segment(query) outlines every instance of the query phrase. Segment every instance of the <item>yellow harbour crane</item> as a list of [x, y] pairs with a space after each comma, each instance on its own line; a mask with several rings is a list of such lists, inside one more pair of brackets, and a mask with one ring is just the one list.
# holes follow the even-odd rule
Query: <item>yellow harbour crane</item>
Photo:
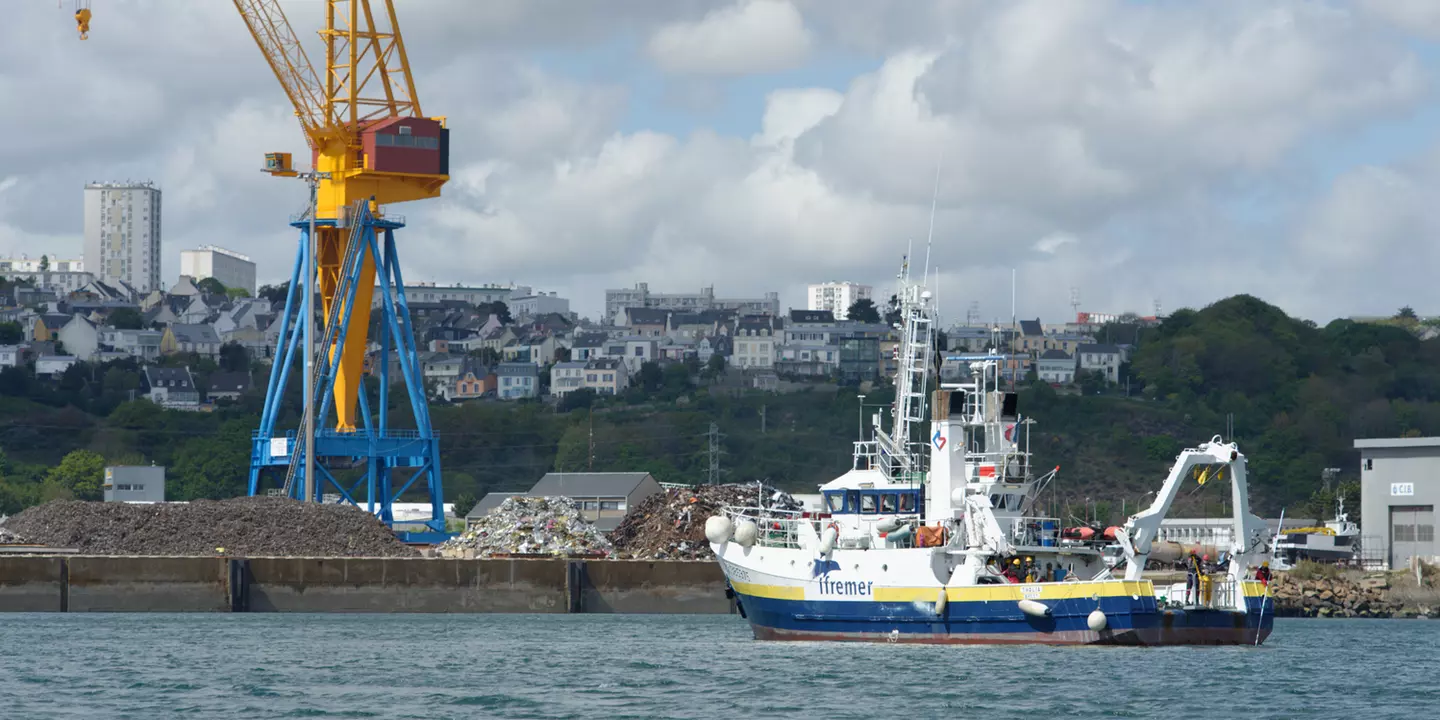
[[[423, 478], [431, 496], [431, 531], [444, 531], [438, 442], [432, 428], [393, 235], [404, 220], [384, 213], [391, 204], [438, 197], [449, 175], [449, 132], [444, 118], [423, 115], [392, 0], [324, 0], [323, 65], [314, 66], [277, 0], [232, 0], [294, 108], [310, 148], [312, 171], [297, 170], [289, 152], [267, 153], [263, 170], [277, 176], [302, 177], [311, 183], [311, 208], [305, 219], [290, 223], [302, 231], [264, 411], [252, 448], [250, 494], [261, 493], [261, 472], [268, 467], [288, 467], [284, 493], [315, 501], [332, 492], [358, 505], [363, 485], [369, 510], [392, 523], [391, 503]], [[282, 433], [276, 426], [290, 369], [296, 358], [305, 360], [306, 413], [299, 432]], [[416, 428], [395, 429], [389, 426], [390, 352], [397, 357]], [[374, 372], [380, 379], [378, 408], [372, 412], [362, 385], [373, 305], [382, 316], [377, 341], [382, 349]], [[313, 352], [316, 317], [324, 317], [323, 338]], [[333, 470], [364, 467], [358, 482]], [[299, 331], [304, 325], [305, 351], [297, 352]], [[316, 456], [330, 459], [329, 468], [315, 463]], [[378, 277], [381, 298], [375, 302]]]
[[[291, 224], [301, 235], [284, 309], [261, 422], [253, 437], [249, 494], [260, 494], [263, 470], [286, 467], [283, 493], [315, 502], [332, 495], [367, 509], [393, 524], [392, 503], [423, 480], [432, 510], [422, 541], [445, 531], [438, 440], [432, 428], [394, 233], [405, 221], [384, 211], [391, 204], [437, 197], [449, 177], [449, 133], [445, 118], [423, 115], [392, 0], [324, 0], [325, 25], [318, 33], [323, 47], [323, 66], [315, 67], [277, 0], [232, 0], [293, 107], [309, 146], [312, 170], [297, 170], [290, 152], [267, 152], [263, 170], [277, 176], [303, 178], [311, 184], [310, 209]], [[298, 431], [277, 428], [291, 368], [303, 365], [305, 416]], [[397, 361], [415, 428], [393, 428], [388, 422], [392, 354]], [[362, 384], [373, 308], [380, 315], [376, 342], [381, 349], [371, 371], [379, 380], [377, 407], [373, 411]], [[89, 37], [90, 0], [76, 0], [75, 20], [82, 40]], [[363, 468], [358, 479], [348, 471]]]

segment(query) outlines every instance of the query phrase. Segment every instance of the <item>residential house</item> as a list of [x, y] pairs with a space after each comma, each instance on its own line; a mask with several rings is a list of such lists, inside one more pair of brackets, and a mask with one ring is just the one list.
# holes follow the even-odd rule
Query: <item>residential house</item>
[[538, 365], [527, 362], [500, 363], [496, 368], [496, 374], [498, 381], [497, 396], [503, 400], [513, 400], [538, 396], [539, 386]]
[[[276, 342], [271, 340], [267, 330], [258, 328], [239, 328], [219, 334], [223, 344], [235, 344], [244, 348], [247, 352], [248, 357], [255, 359], [268, 359], [273, 357]], [[266, 326], [271, 325], [266, 317]]]
[[609, 337], [602, 332], [576, 333], [572, 340], [571, 353], [571, 361], [585, 362], [603, 356], [605, 343]]
[[76, 357], [68, 355], [42, 355], [37, 358], [35, 371], [36, 377], [54, 377], [62, 374], [78, 361]]
[[585, 365], [584, 387], [590, 388], [600, 395], [617, 395], [629, 386], [629, 375], [626, 364], [621, 360], [613, 358], [595, 358]]
[[466, 358], [461, 371], [453, 386], [449, 387], [443, 397], [448, 401], [456, 401], [473, 399], [496, 393], [498, 379], [494, 372], [473, 358]]
[[669, 325], [669, 316], [671, 311], [663, 309], [638, 307], [629, 307], [624, 309], [622, 316], [623, 320], [622, 324], [629, 328], [632, 334], [647, 337], [658, 337], [665, 334]]
[[587, 363], [582, 361], [571, 361], [569, 362], [559, 362], [550, 368], [550, 393], [558, 397], [563, 397], [570, 392], [585, 387], [585, 376], [587, 369]]
[[199, 410], [199, 393], [188, 367], [169, 367], [145, 366], [145, 380], [150, 389], [147, 396], [150, 401], [163, 407], [184, 410]]
[[237, 400], [252, 388], [253, 380], [249, 372], [218, 372], [211, 375], [209, 379], [209, 386], [206, 393], [208, 400], [213, 402], [222, 399]]
[[1073, 356], [1060, 349], [1045, 350], [1036, 361], [1036, 368], [1037, 376], [1041, 381], [1053, 384], [1068, 384], [1073, 383], [1076, 369], [1076, 361]]
[[22, 354], [20, 346], [14, 345], [0, 345], [0, 367], [17, 367], [23, 362], [21, 358]]
[[[641, 366], [647, 362], [658, 362], [659, 356], [659, 343], [655, 339], [640, 337], [627, 337], [623, 339], [623, 350], [620, 356], [627, 367], [627, 372], [632, 376], [639, 374]], [[607, 345], [607, 352], [605, 357], [613, 358], [617, 356], [609, 352], [613, 345]]]
[[214, 305], [207, 302], [207, 295], [197, 295], [192, 297], [183, 311], [179, 313], [178, 323], [195, 325], [209, 322], [217, 313], [218, 304]]
[[957, 352], [978, 353], [994, 347], [995, 335], [990, 328], [971, 326], [957, 326], [946, 331], [946, 335], [948, 346], [947, 350]]
[[42, 342], [52, 342], [58, 340], [58, 331], [71, 320], [72, 315], [57, 313], [41, 313], [32, 317], [28, 335], [32, 340]]
[[745, 316], [738, 321], [733, 342], [732, 364], [742, 369], [755, 368], [772, 368], [775, 362], [776, 352], [776, 324], [771, 316]]
[[1046, 336], [1039, 318], [1032, 320], [1019, 320], [1019, 333], [1016, 337], [1012, 348], [1014, 352], [1037, 355], [1046, 349]]
[[1072, 356], [1077, 352], [1080, 345], [1094, 343], [1094, 338], [1090, 336], [1076, 333], [1063, 332], [1048, 336], [1046, 343], [1046, 349], [1060, 350]]
[[418, 355], [426, 388], [432, 390], [438, 396], [444, 397], [447, 392], [446, 388], [453, 388], [461, 374], [464, 363], [463, 356], [451, 355], [447, 353], [425, 352]]
[[102, 348], [107, 348], [111, 351], [122, 353], [127, 356], [148, 361], [160, 357], [159, 347], [163, 333], [155, 330], [140, 330], [118, 329], [110, 327], [99, 327], [99, 343]]
[[76, 314], [56, 332], [56, 338], [66, 350], [68, 354], [86, 361], [93, 361], [100, 344], [99, 339], [100, 334], [95, 324], [81, 315]]
[[1094, 371], [1102, 373], [1108, 382], [1115, 383], [1119, 381], [1119, 368], [1124, 359], [1123, 353], [1120, 347], [1112, 344], [1080, 344], [1077, 349], [1080, 370]]
[[173, 296], [192, 297], [196, 297], [202, 294], [193, 277], [186, 275], [180, 275], [177, 282], [170, 288], [169, 294]]
[[204, 358], [218, 359], [221, 342], [212, 325], [202, 324], [187, 324], [177, 323], [166, 328], [161, 339], [160, 350], [162, 354], [187, 353], [195, 353]]
[[517, 334], [514, 328], [509, 326], [502, 326], [491, 330], [486, 333], [480, 343], [481, 348], [493, 350], [498, 354], [503, 352], [503, 349], [508, 346], [516, 340]]
[[551, 472], [543, 476], [526, 495], [533, 497], [567, 497], [575, 502], [583, 518], [592, 523], [603, 532], [613, 531], [630, 511], [638, 507], [643, 500], [664, 490], [649, 472], [583, 472], [579, 473]]

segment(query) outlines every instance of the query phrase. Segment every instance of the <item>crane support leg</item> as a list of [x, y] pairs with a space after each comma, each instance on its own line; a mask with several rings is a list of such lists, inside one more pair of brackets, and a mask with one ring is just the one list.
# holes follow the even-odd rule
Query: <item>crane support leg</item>
[[[266, 476], [278, 477], [270, 486], [283, 486], [284, 471], [293, 463], [304, 463], [295, 425], [300, 412], [292, 396], [286, 408], [286, 385], [293, 374], [288, 368], [303, 366], [303, 350], [296, 340], [305, 292], [318, 291], [327, 310], [322, 316], [335, 327], [324, 329], [330, 345], [319, 349], [315, 437], [317, 494], [361, 507], [388, 524], [394, 523], [393, 504], [407, 493], [428, 495], [430, 518], [422, 523], [433, 533], [444, 533], [445, 525], [438, 439], [433, 433], [393, 234], [404, 223], [363, 212], [351, 221], [362, 224], [357, 228], [341, 228], [332, 220], [317, 220], [317, 277], [307, 279], [301, 269], [308, 221], [299, 224], [302, 244], [282, 320], [262, 421], [252, 440], [250, 495], [268, 494]], [[378, 314], [380, 354], [371, 374], [379, 379], [381, 388], [375, 408], [364, 392], [364, 359], [372, 315]], [[389, 383], [403, 384], [415, 425], [404, 428], [389, 427]], [[303, 477], [286, 488], [291, 497], [303, 496]], [[378, 288], [382, 298], [372, 311], [372, 300]], [[391, 360], [398, 360], [398, 378], [391, 373]]]

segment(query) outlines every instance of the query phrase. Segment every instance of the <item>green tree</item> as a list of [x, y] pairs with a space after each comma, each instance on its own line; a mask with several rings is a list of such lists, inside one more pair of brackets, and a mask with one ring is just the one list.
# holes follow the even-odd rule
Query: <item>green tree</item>
[[244, 346], [234, 342], [227, 342], [220, 347], [218, 369], [228, 372], [244, 372], [248, 370], [250, 361], [248, 352]]
[[1417, 321], [1418, 317], [1413, 308], [1407, 305], [1401, 308], [1393, 318], [1399, 320]]
[[260, 286], [257, 293], [259, 297], [268, 301], [278, 309], [285, 302], [289, 288], [289, 282], [287, 281], [277, 285], [264, 285]]
[[859, 322], [877, 324], [881, 322], [881, 316], [873, 300], [866, 298], [860, 298], [850, 305], [847, 311], [847, 318]]
[[725, 374], [726, 370], [726, 361], [724, 356], [718, 352], [714, 352], [711, 356], [700, 373], [703, 378], [712, 380], [717, 377]]
[[75, 498], [85, 500], [103, 500], [103, 488], [105, 462], [103, 457], [97, 453], [86, 450], [76, 450], [67, 454], [58, 466], [52, 469], [46, 476], [46, 482], [70, 492]]
[[209, 294], [226, 295], [228, 290], [222, 283], [215, 278], [211, 277], [207, 277], [197, 282], [196, 287], [203, 293]]
[[557, 406], [557, 411], [563, 413], [578, 409], [587, 409], [591, 407], [596, 397], [596, 392], [591, 388], [579, 388], [570, 391], [565, 394]]
[[9, 345], [14, 345], [23, 342], [24, 338], [24, 334], [23, 327], [17, 322], [9, 321], [11, 322], [0, 322], [0, 344]]
[[50, 261], [47, 255], [42, 255], [39, 265], [39, 271], [43, 273], [48, 272], [50, 268]]
[[226, 293], [227, 297], [232, 299], [245, 298], [251, 297], [249, 291], [244, 288], [240, 288], [227, 288]]
[[476, 496], [469, 492], [461, 492], [455, 499], [453, 505], [453, 512], [457, 518], [465, 518], [478, 502]]
[[511, 325], [514, 321], [511, 312], [507, 304], [499, 300], [487, 303], [481, 303], [476, 306], [478, 311], [483, 315], [496, 315], [502, 325]]
[[138, 330], [143, 328], [144, 324], [144, 320], [142, 315], [136, 308], [126, 307], [122, 307], [111, 312], [108, 318], [108, 323], [112, 326], [118, 329]]
[[897, 295], [892, 295], [888, 302], [884, 318], [886, 324], [893, 326], [900, 323], [901, 315], [900, 302]]
[[642, 363], [640, 370], [632, 382], [632, 384], [640, 388], [647, 393], [653, 393], [659, 390], [665, 383], [665, 374], [658, 363], [654, 361], [647, 361]]

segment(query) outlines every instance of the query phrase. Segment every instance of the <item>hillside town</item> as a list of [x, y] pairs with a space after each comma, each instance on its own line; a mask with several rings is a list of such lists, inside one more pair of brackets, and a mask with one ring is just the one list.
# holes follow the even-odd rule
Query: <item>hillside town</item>
[[[519, 285], [411, 285], [405, 289], [418, 340], [423, 344], [419, 369], [433, 401], [559, 399], [581, 388], [600, 396], [619, 394], [636, 382], [646, 364], [680, 364], [745, 387], [774, 391], [803, 382], [863, 383], [893, 373], [897, 331], [871, 297], [872, 288], [854, 283], [812, 284], [807, 308], [781, 310], [778, 292], [751, 298], [718, 297], [713, 286], [694, 292], [653, 292], [642, 282], [632, 289], [606, 290], [604, 318], [579, 318], [565, 297]], [[165, 288], [91, 273], [82, 259], [0, 259], [4, 307], [0, 312], [0, 366], [25, 369], [40, 379], [56, 379], [77, 362], [99, 365], [116, 360], [136, 360], [144, 370], [143, 396], [164, 407], [197, 411], [256, 389], [257, 370], [275, 356], [286, 286], [254, 286], [254, 263], [219, 247], [185, 251], [184, 274]], [[1085, 382], [1118, 383], [1129, 346], [1096, 338], [1102, 324], [1122, 318], [1079, 313], [1072, 322], [1054, 324], [1032, 319], [989, 325], [953, 325], [940, 333], [950, 354], [941, 363], [941, 377], [958, 368], [964, 354], [989, 353], [1003, 357], [1007, 376], [1022, 380], [1031, 374], [1060, 388]], [[192, 365], [208, 361], [229, 368], [197, 382]], [[367, 365], [373, 373], [382, 348], [374, 344]]]

